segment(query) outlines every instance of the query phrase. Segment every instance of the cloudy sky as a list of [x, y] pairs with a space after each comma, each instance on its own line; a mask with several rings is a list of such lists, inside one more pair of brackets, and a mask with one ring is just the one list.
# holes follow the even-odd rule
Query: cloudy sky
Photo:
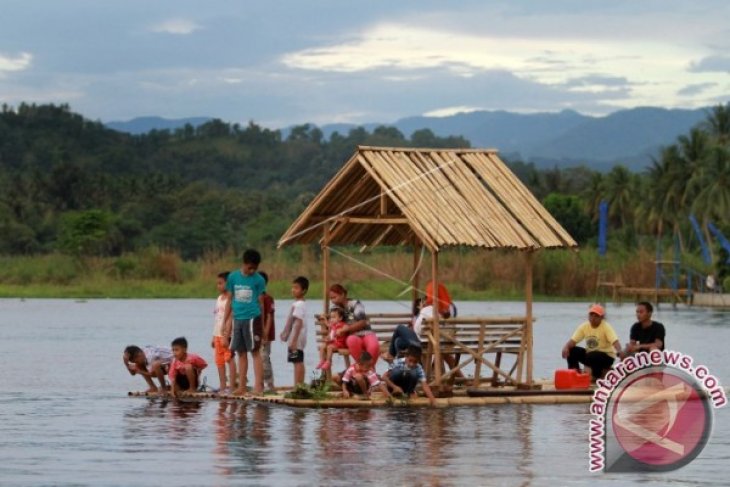
[[700, 107], [730, 101], [730, 1], [672, 0], [621, 1], [566, 0], [519, 2], [404, 0], [343, 1], [95, 0], [3, 0], [0, 18], [0, 102], [63, 102], [87, 116], [107, 122], [154, 114], [167, 117], [212, 116], [241, 123], [250, 120], [273, 127], [305, 122], [391, 122], [408, 115], [442, 115], [468, 110], [557, 111], [568, 108], [593, 115], [635, 106]]

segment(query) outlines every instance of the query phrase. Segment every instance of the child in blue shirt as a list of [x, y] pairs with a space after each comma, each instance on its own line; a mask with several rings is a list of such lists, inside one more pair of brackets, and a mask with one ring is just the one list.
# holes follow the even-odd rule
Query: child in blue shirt
[[253, 249], [247, 249], [243, 255], [243, 264], [241, 269], [230, 273], [227, 280], [226, 287], [229, 297], [226, 312], [227, 335], [230, 339], [230, 349], [238, 355], [239, 376], [238, 387], [233, 394], [238, 395], [246, 394], [248, 363], [247, 353], [251, 353], [253, 361], [255, 383], [253, 391], [257, 395], [263, 393], [263, 364], [260, 352], [260, 347], [262, 342], [263, 330], [261, 315], [264, 304], [264, 293], [266, 289], [264, 278], [257, 272], [261, 259], [260, 253]]
[[435, 404], [435, 399], [427, 382], [425, 374], [420, 362], [421, 358], [421, 349], [416, 347], [409, 347], [404, 357], [395, 359], [387, 372], [383, 376], [383, 380], [387, 385], [394, 395], [406, 395], [412, 398], [417, 397], [415, 390], [417, 385], [420, 383], [425, 394], [433, 407]]

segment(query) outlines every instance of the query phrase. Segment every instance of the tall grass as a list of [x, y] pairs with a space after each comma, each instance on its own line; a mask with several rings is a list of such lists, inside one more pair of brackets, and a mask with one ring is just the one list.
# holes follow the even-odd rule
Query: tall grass
[[[215, 279], [218, 272], [238, 268], [241, 259], [231, 253], [206, 255], [197, 261], [183, 261], [177, 253], [168, 250], [152, 248], [138, 253], [112, 257], [80, 259], [60, 254], [16, 257], [0, 257], [0, 295], [32, 297], [209, 297], [215, 293]], [[595, 295], [599, 273], [607, 280], [621, 279], [628, 286], [649, 287], [654, 285], [654, 254], [646, 248], [632, 252], [616, 252], [606, 258], [600, 258], [594, 250], [571, 251], [567, 250], [539, 251], [534, 258], [534, 291], [536, 295], [550, 298], [589, 297]], [[441, 252], [439, 266], [440, 280], [447, 284], [455, 299], [521, 298], [524, 294], [525, 260], [523, 253], [466, 249], [454, 249]], [[348, 257], [333, 252], [331, 259], [330, 281], [343, 283], [354, 294], [367, 299], [409, 299], [408, 283], [413, 273], [413, 254], [403, 249], [384, 249], [362, 254], [356, 249], [336, 249]], [[282, 298], [288, 296], [292, 279], [298, 275], [305, 275], [312, 281], [311, 296], [321, 297], [322, 268], [320, 250], [311, 246], [281, 250], [264, 250], [260, 269], [269, 273], [271, 293]], [[423, 255], [419, 273], [421, 288], [430, 276], [430, 255]]]

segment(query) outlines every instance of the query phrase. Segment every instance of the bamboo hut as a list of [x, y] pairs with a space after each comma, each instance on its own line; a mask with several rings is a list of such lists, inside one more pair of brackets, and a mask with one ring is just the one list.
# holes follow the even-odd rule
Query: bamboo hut
[[[436, 149], [377, 147], [360, 146], [281, 237], [279, 245], [320, 243], [322, 250], [324, 289], [324, 312], [328, 310], [330, 247], [352, 245], [371, 247], [382, 245], [412, 246], [416, 256], [424, 246], [430, 253], [433, 288], [438, 289], [439, 252], [446, 247], [465, 246], [487, 249], [508, 249], [525, 253], [525, 315], [506, 321], [520, 324], [518, 330], [497, 329], [498, 338], [487, 343], [485, 338], [491, 327], [499, 326], [502, 320], [487, 317], [464, 320], [440, 320], [436, 312], [430, 328], [429, 340], [433, 347], [433, 383], [438, 387], [444, 377], [440, 354], [446, 344], [462, 348], [478, 370], [483, 365], [518, 385], [532, 385], [532, 337], [533, 315], [532, 276], [533, 254], [540, 249], [578, 247], [573, 239], [508, 168], [493, 149]], [[510, 372], [502, 371], [498, 361], [486, 360], [484, 355], [510, 339], [518, 339], [515, 364]], [[477, 327], [471, 346], [467, 346], [455, 334], [468, 325]], [[419, 283], [413, 282], [414, 292]]]

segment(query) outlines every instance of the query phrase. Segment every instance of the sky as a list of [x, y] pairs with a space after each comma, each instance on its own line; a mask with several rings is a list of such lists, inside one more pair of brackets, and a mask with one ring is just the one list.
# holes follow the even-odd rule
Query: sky
[[174, 118], [208, 116], [241, 123], [251, 121], [273, 128], [302, 123], [386, 123], [414, 115], [442, 116], [477, 110], [505, 110], [524, 113], [573, 110], [598, 116], [638, 105], [693, 109], [730, 101], [730, 1], [635, 0], [473, 1], [448, 2], [432, 0], [309, 1], [69, 0], [3, 0], [0, 18], [0, 103], [66, 103], [87, 117], [107, 122], [152, 115]]

